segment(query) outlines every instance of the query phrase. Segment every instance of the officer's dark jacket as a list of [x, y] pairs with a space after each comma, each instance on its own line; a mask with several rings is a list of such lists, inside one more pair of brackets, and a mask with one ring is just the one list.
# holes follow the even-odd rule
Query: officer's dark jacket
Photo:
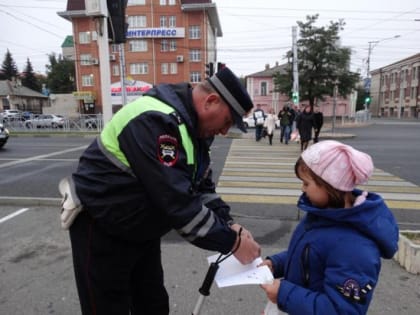
[[[77, 194], [83, 205], [99, 226], [104, 228], [107, 232], [123, 239], [138, 242], [159, 238], [173, 228], [190, 242], [202, 248], [227, 253], [232, 249], [237, 235], [229, 228], [228, 223], [231, 219], [228, 206], [215, 194], [215, 187], [210, 177], [209, 145], [213, 139], [196, 139], [197, 118], [192, 102], [192, 88], [187, 84], [168, 85], [164, 84], [151, 90], [144, 96], [125, 106], [108, 122], [100, 136], [85, 150], [80, 159], [78, 169], [73, 175]], [[158, 99], [174, 108], [175, 113], [169, 114], [156, 110], [148, 110], [137, 115], [139, 107], [151, 102], [150, 97]], [[187, 157], [179, 127], [184, 123], [193, 145], [195, 162], [188, 164]], [[111, 143], [121, 156], [112, 151], [107, 143]], [[125, 158], [125, 163], [120, 162]]]

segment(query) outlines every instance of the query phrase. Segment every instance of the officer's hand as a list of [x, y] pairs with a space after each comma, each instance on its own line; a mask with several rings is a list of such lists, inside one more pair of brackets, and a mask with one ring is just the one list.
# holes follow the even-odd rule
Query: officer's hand
[[[261, 255], [261, 250], [260, 246], [253, 238], [251, 233], [242, 227], [242, 231], [240, 237], [240, 242], [239, 239], [239, 235], [232, 250], [235, 250], [234, 255], [242, 264], [249, 264], [254, 260]], [[232, 229], [236, 230], [235, 223], [232, 227]], [[239, 242], [239, 247], [237, 246]]]

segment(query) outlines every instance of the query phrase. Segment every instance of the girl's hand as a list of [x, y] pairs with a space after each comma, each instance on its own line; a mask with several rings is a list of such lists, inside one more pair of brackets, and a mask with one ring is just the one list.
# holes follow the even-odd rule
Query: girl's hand
[[268, 266], [272, 273], [274, 273], [273, 269], [272, 262], [270, 259], [266, 259], [256, 267], [267, 266]]
[[276, 279], [270, 284], [263, 284], [259, 286], [265, 291], [268, 299], [269, 300], [273, 303], [277, 304], [277, 299], [278, 293], [280, 286], [280, 279]]

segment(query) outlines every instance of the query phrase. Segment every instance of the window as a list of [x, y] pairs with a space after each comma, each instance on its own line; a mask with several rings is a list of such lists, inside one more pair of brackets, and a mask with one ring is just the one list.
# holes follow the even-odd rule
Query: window
[[140, 39], [138, 40], [130, 40], [129, 43], [129, 51], [132, 52], [146, 52], [148, 49], [147, 44], [147, 40]]
[[177, 49], [176, 40], [170, 40], [169, 43], [169, 50], [172, 51], [176, 51]]
[[201, 37], [201, 33], [200, 26], [196, 26], [198, 25], [194, 26], [190, 26], [189, 29], [189, 38], [192, 39], [200, 39]]
[[127, 23], [129, 24], [129, 28], [147, 27], [147, 20], [145, 15], [140, 15], [138, 16], [128, 16], [127, 19]]
[[91, 54], [81, 54], [80, 57], [80, 65], [84, 66], [85, 65], [91, 65], [91, 61], [92, 57]]
[[169, 16], [169, 27], [176, 27], [176, 16]]
[[147, 0], [128, 0], [127, 5], [127, 6], [134, 5], [145, 5], [145, 1]]
[[119, 76], [120, 74], [120, 69], [119, 65], [112, 65], [111, 72], [112, 70], [112, 75], [115, 76]]
[[169, 49], [169, 45], [168, 40], [164, 39], [162, 40], [161, 41], [161, 51], [163, 52], [167, 52]]
[[112, 44], [111, 47], [111, 52], [114, 53], [119, 53], [119, 44]]
[[160, 27], [167, 27], [167, 17], [165, 16], [160, 16]]
[[189, 54], [189, 58], [191, 62], [197, 62], [201, 61], [201, 51], [198, 49], [191, 49]]
[[147, 74], [148, 72], [148, 64], [145, 62], [141, 63], [138, 63], [130, 64], [130, 74], [134, 74], [132, 75], [139, 74]]
[[170, 6], [171, 5], [176, 5], [176, 0], [168, 0]]
[[176, 74], [178, 73], [177, 69], [178, 65], [177, 63], [170, 63], [170, 74]]
[[267, 82], [261, 82], [260, 91], [260, 95], [263, 96], [267, 96]]
[[190, 82], [195, 83], [201, 82], [201, 73], [199, 72], [194, 71], [190, 73]]
[[91, 75], [82, 75], [82, 86], [92, 86], [94, 85], [93, 74], [89, 74]]
[[79, 35], [79, 43], [82, 44], [87, 44], [91, 42], [91, 33], [89, 32], [80, 32]]
[[166, 75], [170, 72], [169, 71], [168, 63], [162, 63], [161, 66], [161, 73], [165, 75]]
[[166, 6], [167, 2], [167, 0], [160, 0], [160, 5], [162, 6]]

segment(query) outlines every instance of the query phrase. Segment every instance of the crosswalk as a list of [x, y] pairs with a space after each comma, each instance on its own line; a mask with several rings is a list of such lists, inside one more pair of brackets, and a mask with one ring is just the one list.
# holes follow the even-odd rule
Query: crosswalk
[[[296, 205], [297, 198], [301, 193], [301, 181], [295, 177], [294, 166], [300, 154], [300, 146], [294, 142], [288, 145], [276, 143], [270, 147], [265, 141], [256, 142], [252, 139], [234, 139], [231, 146], [221, 175], [218, 182], [217, 191], [226, 202]], [[420, 210], [420, 187], [384, 171], [376, 168], [373, 175], [367, 184], [359, 187], [361, 189], [378, 193], [384, 198], [388, 206], [392, 209]]]

